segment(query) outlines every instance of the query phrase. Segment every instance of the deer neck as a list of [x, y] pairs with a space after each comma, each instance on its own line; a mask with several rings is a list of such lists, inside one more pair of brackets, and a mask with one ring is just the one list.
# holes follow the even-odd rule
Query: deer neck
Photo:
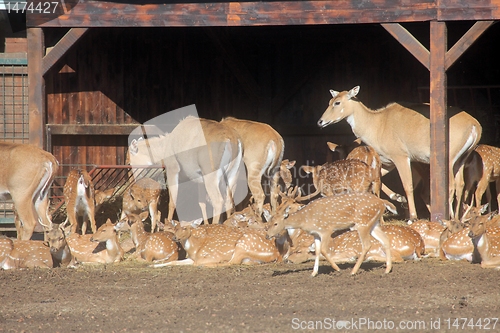
[[66, 266], [70, 263], [72, 259], [72, 255], [69, 247], [67, 243], [65, 243], [65, 245], [56, 252], [55, 253], [51, 253], [55, 267], [62, 266]]
[[490, 243], [486, 232], [483, 232], [478, 238], [476, 243], [476, 247], [481, 257], [481, 260], [488, 260], [489, 256], [490, 248]]
[[114, 235], [114, 236], [107, 240], [106, 243], [107, 256], [110, 258], [114, 259], [123, 257], [124, 252], [120, 245], [119, 246], [117, 235]]
[[372, 142], [379, 131], [372, 130], [375, 128], [380, 129], [379, 124], [382, 120], [383, 111], [374, 111], [367, 107], [362, 103], [358, 101], [351, 101], [350, 106], [352, 110], [351, 114], [345, 118], [351, 127], [353, 132], [357, 138], [361, 138], [367, 145], [372, 146], [369, 142]]

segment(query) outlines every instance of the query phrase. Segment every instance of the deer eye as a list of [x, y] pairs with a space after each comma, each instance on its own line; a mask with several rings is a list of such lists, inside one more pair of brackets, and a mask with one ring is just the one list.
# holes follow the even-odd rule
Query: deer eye
[[340, 101], [336, 101], [335, 100], [334, 105], [338, 106], [336, 105], [340, 105]]

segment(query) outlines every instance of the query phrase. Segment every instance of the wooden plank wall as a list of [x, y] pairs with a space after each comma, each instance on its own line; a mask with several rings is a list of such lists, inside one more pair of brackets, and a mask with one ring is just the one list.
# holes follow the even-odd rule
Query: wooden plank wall
[[[206, 28], [92, 28], [46, 76], [48, 124], [127, 124], [145, 121], [169, 111], [195, 103], [200, 116], [217, 120], [227, 116], [264, 121], [271, 124], [285, 137], [286, 147], [285, 157], [297, 160], [299, 164], [317, 164], [333, 158], [326, 146], [326, 140], [346, 144], [353, 138], [349, 127], [344, 122], [321, 130], [315, 125], [330, 99], [329, 89], [344, 90], [361, 85], [359, 97], [368, 107], [378, 108], [392, 101], [419, 101], [418, 87], [429, 85], [429, 72], [378, 24], [359, 25], [217, 28], [211, 31]], [[123, 164], [126, 138], [114, 136], [55, 136], [52, 141], [53, 152], [62, 164]], [[405, 25], [428, 47], [429, 23], [415, 23]], [[47, 47], [58, 38], [47, 29]], [[455, 31], [460, 35], [467, 27], [448, 28], [452, 39]], [[452, 68], [450, 78], [456, 77], [463, 80]], [[457, 65], [457, 71], [463, 70]]]

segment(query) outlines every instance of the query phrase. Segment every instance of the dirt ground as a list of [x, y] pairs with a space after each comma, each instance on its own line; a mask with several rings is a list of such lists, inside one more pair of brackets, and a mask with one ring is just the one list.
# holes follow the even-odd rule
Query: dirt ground
[[500, 317], [500, 297], [499, 272], [465, 262], [445, 262], [438, 259], [424, 259], [419, 262], [410, 262], [395, 264], [391, 273], [385, 276], [383, 264], [364, 263], [358, 275], [350, 276], [350, 264], [340, 265], [341, 271], [336, 273], [324, 260], [320, 266], [320, 275], [311, 278], [312, 262], [297, 265], [283, 263], [254, 266], [236, 266], [220, 268], [202, 268], [186, 266], [151, 268], [142, 263], [131, 261], [107, 265], [81, 267], [77, 269], [59, 268], [48, 270], [32, 270], [0, 271], [0, 332], [153, 332], [289, 332], [316, 329], [344, 331], [403, 331], [426, 332], [500, 330], [500, 323], [496, 324], [494, 317]]

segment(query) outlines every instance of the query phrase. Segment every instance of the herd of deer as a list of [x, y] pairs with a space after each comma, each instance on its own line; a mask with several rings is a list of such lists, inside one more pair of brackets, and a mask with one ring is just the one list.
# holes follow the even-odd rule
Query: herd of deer
[[[311, 174], [315, 192], [303, 196], [300, 186], [294, 186], [290, 170], [296, 162], [283, 160], [284, 144], [282, 137], [268, 124], [226, 117], [221, 122], [193, 117], [184, 118], [170, 133], [157, 137], [131, 141], [126, 159], [130, 165], [161, 165], [165, 167], [169, 197], [168, 215], [162, 224], [158, 206], [162, 186], [150, 177], [135, 179], [133, 185], [124, 192], [120, 218], [114, 223], [110, 220], [98, 228], [95, 221], [96, 208], [114, 194], [115, 189], [95, 192], [90, 175], [84, 170], [75, 169], [69, 173], [64, 188], [67, 216], [65, 223], [52, 224], [48, 211], [48, 191], [58, 169], [58, 162], [51, 154], [29, 145], [0, 143], [1, 157], [4, 167], [0, 173], [0, 192], [3, 197], [11, 197], [16, 207], [18, 239], [0, 238], [0, 268], [74, 266], [81, 263], [111, 263], [121, 261], [126, 253], [118, 235], [129, 232], [135, 250], [129, 257], [149, 262], [155, 267], [174, 265], [216, 266], [284, 261], [297, 263], [314, 260], [313, 276], [317, 275], [320, 257], [326, 259], [336, 271], [340, 262], [356, 262], [351, 273], [355, 274], [363, 262], [370, 260], [386, 262], [386, 274], [392, 270], [392, 261], [417, 260], [423, 257], [436, 257], [446, 260], [479, 261], [483, 267], [500, 268], [500, 217], [491, 211], [491, 196], [487, 186], [495, 181], [500, 205], [500, 148], [478, 144], [482, 130], [480, 124], [466, 112], [452, 113], [450, 119], [450, 220], [435, 222], [417, 219], [413, 191], [418, 181], [429, 182], [428, 167], [430, 156], [430, 122], [421, 106], [411, 109], [394, 102], [379, 110], [371, 110], [356, 99], [360, 87], [347, 91], [331, 91], [332, 99], [318, 123], [321, 128], [346, 118], [362, 145], [352, 150], [345, 159], [316, 166], [302, 166], [304, 172]], [[200, 203], [200, 219], [187, 222], [173, 220], [181, 181], [202, 182], [213, 210], [211, 225], [204, 204]], [[254, 201], [241, 211], [234, 212], [236, 179], [243, 164], [247, 172], [247, 183]], [[390, 200], [408, 203], [410, 222], [390, 223], [383, 221], [386, 210], [398, 214], [394, 204], [379, 197], [382, 190]], [[407, 197], [392, 192], [380, 179], [395, 167], [398, 171]], [[45, 241], [29, 240], [39, 223], [44, 227]], [[262, 186], [264, 175], [270, 180], [269, 203], [264, 204], [266, 197]], [[144, 222], [149, 218], [151, 231], [146, 231]], [[328, 147], [334, 151], [338, 145], [328, 142]], [[486, 191], [488, 204], [481, 205]], [[84, 219], [80, 229], [77, 217]], [[87, 234], [87, 219], [92, 233]], [[280, 180], [284, 182], [284, 192]]]

